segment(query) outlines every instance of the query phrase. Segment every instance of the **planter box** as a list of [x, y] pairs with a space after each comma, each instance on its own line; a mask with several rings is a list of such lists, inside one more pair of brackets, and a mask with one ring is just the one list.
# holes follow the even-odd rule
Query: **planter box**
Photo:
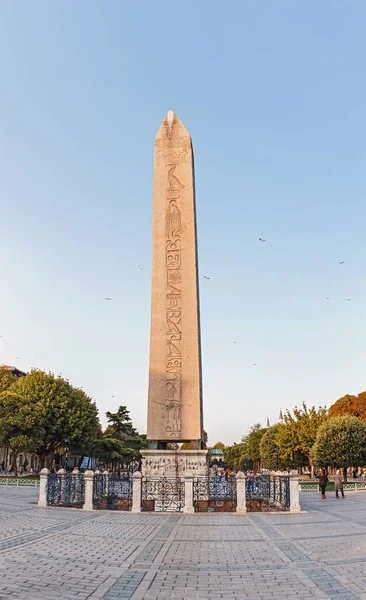
[[209, 502], [208, 500], [198, 500], [200, 501], [195, 501], [194, 504], [195, 512], [208, 512], [208, 508]]
[[209, 500], [209, 511], [220, 512], [236, 512], [236, 502], [229, 498], [228, 498], [217, 500], [213, 499]]
[[153, 499], [151, 500], [142, 500], [142, 503], [141, 508], [142, 512], [154, 512], [155, 508], [155, 500]]

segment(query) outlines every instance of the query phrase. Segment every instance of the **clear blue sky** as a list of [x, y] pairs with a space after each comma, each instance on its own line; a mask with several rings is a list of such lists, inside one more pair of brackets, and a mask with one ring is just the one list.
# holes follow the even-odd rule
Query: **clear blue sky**
[[210, 442], [239, 440], [253, 422], [276, 421], [280, 410], [303, 402], [328, 405], [346, 393], [358, 393], [366, 388], [365, 312], [366, 114], [366, 7], [365, 0], [297, 3], [292, 0], [273, 2], [187, 0], [183, 3], [168, 1], [86, 1], [58, 3], [43, 1], [2, 3], [0, 10], [1, 121], [0, 232], [0, 361], [26, 370], [34, 366], [63, 374], [95, 398], [101, 413], [126, 403], [139, 430], [145, 431], [149, 340], [152, 178], [153, 138], [167, 110], [174, 109], [192, 135], [195, 150], [200, 272], [205, 424]]

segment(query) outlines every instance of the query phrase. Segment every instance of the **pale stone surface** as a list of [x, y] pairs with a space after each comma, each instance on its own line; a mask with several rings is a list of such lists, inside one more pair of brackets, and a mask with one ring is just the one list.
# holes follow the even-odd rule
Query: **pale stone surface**
[[141, 511], [141, 499], [142, 485], [141, 487], [142, 481], [142, 474], [138, 471], [133, 474], [133, 485], [132, 508], [132, 512], [136, 513], [140, 513]]
[[194, 185], [193, 154], [190, 135], [176, 115], [169, 111], [162, 123], [155, 139], [153, 213], [151, 330], [147, 438], [154, 441], [200, 441], [202, 437], [202, 400], [198, 277]]
[[97, 600], [129, 600], [310, 600], [315, 599], [366, 600], [366, 492], [345, 492], [346, 498], [337, 500], [334, 493], [329, 493], [324, 501], [317, 492], [301, 494], [302, 513], [249, 513], [242, 515], [231, 513], [162, 514], [113, 511], [86, 511], [67, 508], [37, 508], [38, 488], [0, 486], [0, 600]]
[[144, 476], [151, 477], [182, 477], [189, 476], [200, 477], [207, 476], [207, 458], [208, 454], [207, 450], [181, 450], [177, 451], [171, 450], [142, 450], [141, 453], [143, 458], [142, 463], [142, 471]]
[[298, 478], [290, 478], [290, 512], [294, 513], [298, 513], [301, 511], [299, 495], [299, 482]]
[[186, 476], [184, 480], [185, 488], [185, 502], [183, 512], [186, 513], [194, 513], [195, 511], [193, 503], [193, 477], [191, 476]]
[[47, 505], [47, 492], [48, 476], [50, 472], [47, 468], [43, 468], [40, 473], [40, 480], [39, 495], [38, 506], [42, 507], [46, 507]]
[[94, 476], [94, 472], [91, 470], [86, 470], [85, 473], [85, 499], [83, 507], [84, 510], [93, 510], [93, 492]]
[[246, 513], [246, 480], [245, 476], [243, 472], [239, 471], [236, 476], [237, 494], [237, 502], [236, 513], [239, 514]]

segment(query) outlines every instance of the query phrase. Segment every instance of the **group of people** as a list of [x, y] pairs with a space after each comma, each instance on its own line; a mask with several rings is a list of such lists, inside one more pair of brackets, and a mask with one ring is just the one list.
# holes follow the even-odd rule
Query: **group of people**
[[[336, 472], [334, 480], [335, 488], [336, 498], [339, 499], [339, 493], [340, 491], [343, 499], [344, 497], [343, 480], [339, 468]], [[326, 500], [326, 487], [328, 483], [328, 477], [325, 469], [322, 469], [319, 476], [319, 486], [321, 490], [321, 498]]]

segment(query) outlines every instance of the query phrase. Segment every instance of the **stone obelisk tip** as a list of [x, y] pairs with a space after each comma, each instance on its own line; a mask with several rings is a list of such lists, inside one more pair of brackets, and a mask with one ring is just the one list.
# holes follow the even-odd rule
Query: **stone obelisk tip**
[[180, 137], [191, 136], [187, 130], [174, 111], [169, 110], [165, 116], [156, 135], [155, 139], [166, 137]]

